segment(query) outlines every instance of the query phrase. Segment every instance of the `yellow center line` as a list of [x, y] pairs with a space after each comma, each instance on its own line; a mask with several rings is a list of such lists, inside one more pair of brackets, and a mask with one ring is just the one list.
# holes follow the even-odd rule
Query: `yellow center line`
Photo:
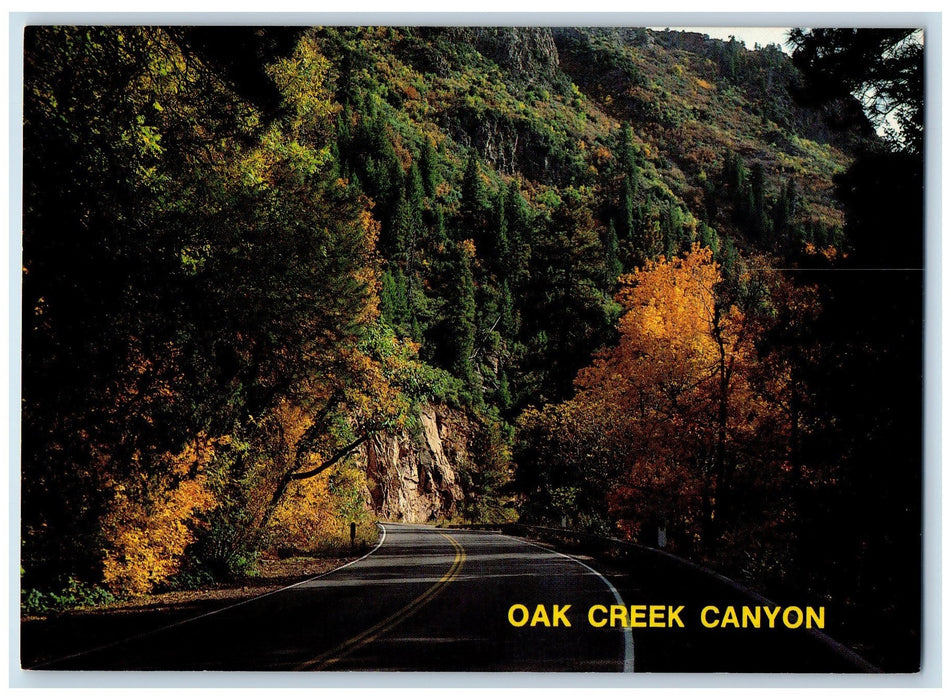
[[323, 670], [341, 659], [375, 640], [414, 614], [440, 593], [442, 589], [455, 579], [466, 558], [463, 548], [454, 538], [444, 533], [438, 533], [451, 543], [455, 552], [454, 561], [444, 576], [429, 589], [405, 606], [372, 627], [346, 641], [322, 655], [299, 666], [296, 670]]

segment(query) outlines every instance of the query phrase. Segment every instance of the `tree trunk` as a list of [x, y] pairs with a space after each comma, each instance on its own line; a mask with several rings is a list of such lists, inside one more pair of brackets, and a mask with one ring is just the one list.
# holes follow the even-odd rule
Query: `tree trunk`
[[303, 448], [299, 449], [296, 456], [294, 469], [287, 473], [282, 477], [266, 507], [261, 521], [258, 527], [259, 532], [258, 539], [262, 537], [273, 515], [284, 496], [289, 485], [294, 481], [299, 481], [313, 477], [328, 469], [350, 454], [373, 435], [373, 431], [365, 431], [362, 436], [338, 450], [316, 467], [304, 472], [297, 471], [308, 451]]

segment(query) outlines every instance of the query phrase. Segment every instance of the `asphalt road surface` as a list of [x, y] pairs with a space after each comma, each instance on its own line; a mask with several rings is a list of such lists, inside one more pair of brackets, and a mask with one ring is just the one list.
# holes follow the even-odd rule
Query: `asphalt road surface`
[[[848, 671], [856, 669], [798, 630], [700, 630], [695, 612], [703, 598], [702, 592], [678, 591], [675, 583], [650, 572], [634, 572], [606, 578], [588, 562], [560, 554], [540, 545], [495, 533], [386, 523], [382, 542], [370, 554], [340, 569], [260, 597], [211, 609], [143, 614], [104, 634], [97, 614], [58, 625], [25, 623], [21, 628], [22, 667], [48, 670], [433, 671], [599, 671]], [[656, 603], [665, 628], [638, 629], [589, 623], [590, 608]], [[682, 603], [683, 628], [666, 619]], [[596, 608], [595, 622], [609, 618]]]

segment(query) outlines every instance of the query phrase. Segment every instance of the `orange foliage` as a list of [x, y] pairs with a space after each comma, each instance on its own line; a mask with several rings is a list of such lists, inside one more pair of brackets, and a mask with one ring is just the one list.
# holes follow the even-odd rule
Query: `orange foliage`
[[592, 154], [598, 167], [602, 168], [612, 160], [613, 156], [610, 150], [602, 145], [598, 145], [593, 149]]
[[821, 255], [827, 262], [835, 262], [841, 255], [837, 248], [831, 245], [819, 248], [812, 242], [807, 242], [804, 247], [805, 254], [813, 256], [816, 255]]
[[159, 476], [139, 472], [134, 479], [113, 486], [112, 504], [103, 524], [103, 531], [107, 542], [103, 563], [103, 581], [113, 592], [137, 595], [148, 592], [156, 585], [176, 573], [185, 549], [195, 538], [192, 528], [199, 514], [215, 506], [215, 499], [207, 487], [204, 472], [214, 455], [215, 442], [202, 435], [195, 439], [179, 454], [162, 456], [167, 469]]
[[388, 130], [391, 142], [395, 153], [403, 169], [407, 170], [413, 162], [412, 154], [404, 143], [402, 138], [400, 135]]
[[[601, 353], [577, 378], [579, 415], [597, 415], [608, 428], [606, 436], [627, 475], [609, 496], [609, 506], [629, 535], [636, 535], [644, 523], [680, 520], [682, 528], [698, 539], [704, 526], [716, 520], [736, 472], [768, 461], [783, 450], [762, 445], [765, 436], [783, 436], [782, 419], [777, 404], [764, 398], [755, 341], [758, 333], [757, 321], [733, 305], [725, 307], [718, 302], [716, 289], [722, 278], [710, 251], [695, 244], [685, 257], [648, 263], [644, 268], [623, 277], [617, 299], [627, 310], [618, 324], [621, 335], [619, 346]], [[788, 377], [774, 376], [769, 381], [781, 385]]]

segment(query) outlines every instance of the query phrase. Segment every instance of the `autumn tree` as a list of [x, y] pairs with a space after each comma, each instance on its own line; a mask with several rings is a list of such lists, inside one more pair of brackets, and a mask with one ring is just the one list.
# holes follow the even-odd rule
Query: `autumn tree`
[[[231, 517], [229, 508], [250, 506], [230, 485], [255, 480], [276, 490], [275, 472], [257, 473], [254, 464], [286, 455], [304, 472], [313, 470], [316, 452], [324, 462], [381, 421], [388, 401], [372, 412], [359, 393], [384, 372], [377, 358], [360, 349], [377, 316], [375, 247], [379, 231], [366, 199], [336, 176], [330, 147], [336, 110], [329, 84], [329, 65], [310, 34], [291, 44], [292, 57], [271, 50], [262, 75], [270, 90], [229, 80], [208, 37], [192, 42], [187, 33], [156, 28], [42, 28], [28, 31], [24, 139], [24, 561], [29, 576], [49, 580], [58, 569], [94, 582], [105, 577], [135, 592], [157, 581], [107, 565], [134, 532], [149, 527], [143, 513], [167, 513], [169, 520], [159, 530], [181, 535], [141, 539], [140, 566], [171, 575], [186, 546], [196, 546], [197, 511], [205, 511], [204, 522], [241, 524], [230, 534], [219, 528], [220, 541], [237, 538], [256, 518]], [[357, 414], [356, 435], [321, 420], [344, 400]], [[282, 414], [297, 416], [295, 444], [270, 439], [268, 430]], [[187, 450], [200, 436], [210, 447], [201, 456]]]
[[684, 257], [651, 262], [632, 274], [623, 276], [617, 298], [625, 311], [619, 322], [619, 344], [598, 354], [593, 363], [578, 374], [574, 399], [525, 417], [522, 434], [546, 434], [561, 444], [554, 452], [562, 456], [553, 462], [588, 475], [582, 480], [567, 479], [576, 486], [598, 476], [609, 485], [607, 500], [610, 510], [627, 536], [645, 537], [653, 524], [669, 523], [679, 546], [688, 549], [698, 544], [713, 545], [754, 503], [734, 496], [778, 475], [784, 465], [786, 421], [772, 397], [786, 379], [783, 375], [763, 377], [756, 342], [762, 329], [755, 315], [719, 298], [720, 271], [709, 250], [695, 245]]
[[[23, 500], [24, 555], [28, 575], [46, 579], [50, 562], [83, 578], [96, 578], [104, 545], [101, 518], [115, 506], [114, 489], [128, 480], [152, 474], [155, 489], [176, 488], [175, 481], [158, 478], [200, 431], [217, 432], [236, 415], [231, 350], [217, 303], [230, 296], [219, 275], [229, 262], [211, 254], [215, 227], [226, 228], [237, 203], [225, 191], [227, 164], [239, 161], [241, 144], [252, 141], [268, 118], [226, 87], [198, 55], [184, 50], [181, 35], [153, 29], [33, 27], [27, 31], [24, 102], [24, 233]], [[214, 219], [200, 219], [203, 210], [220, 212]], [[211, 117], [209, 105], [228, 106]], [[161, 496], [138, 489], [142, 500]]]

